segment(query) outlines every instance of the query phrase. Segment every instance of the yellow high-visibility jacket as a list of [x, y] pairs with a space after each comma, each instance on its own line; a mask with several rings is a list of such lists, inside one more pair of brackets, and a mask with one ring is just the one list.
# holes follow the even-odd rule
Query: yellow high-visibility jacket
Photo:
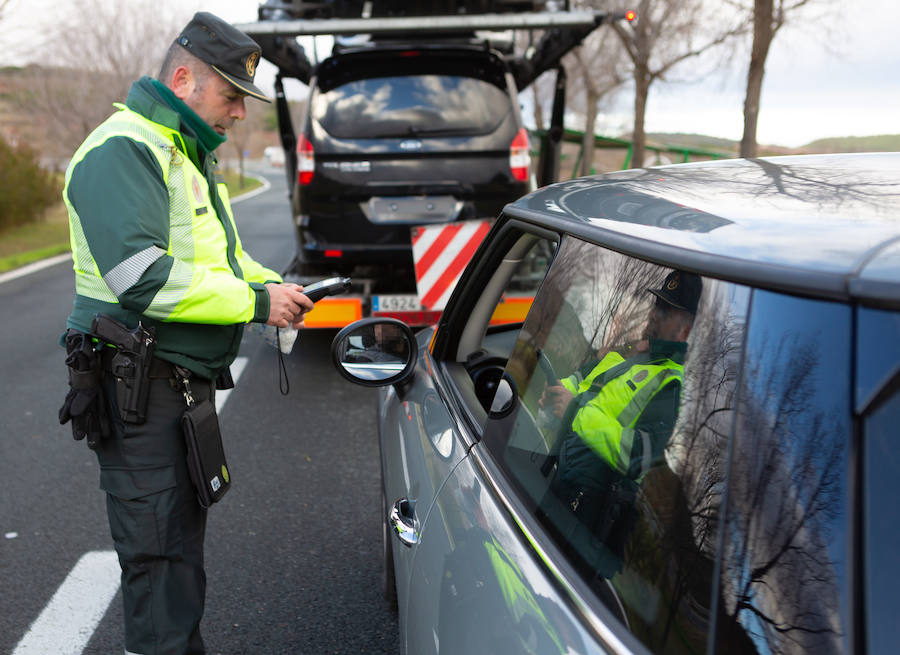
[[[617, 352], [610, 352], [597, 363], [585, 377], [575, 374], [559, 382], [576, 396], [573, 401], [577, 408], [571, 421], [571, 429], [590, 450], [608, 464], [611, 470], [623, 477], [638, 480], [653, 466], [664, 444], [655, 443], [651, 432], [636, 427], [652, 400], [665, 389], [675, 384], [680, 391], [683, 374], [683, 364], [666, 356], [652, 358], [642, 357], [627, 360]], [[674, 426], [675, 414], [673, 405], [672, 412], [666, 412], [659, 418], [668, 424], [668, 434]], [[665, 429], [656, 431], [668, 437]]]
[[126, 103], [89, 135], [73, 156], [67, 171], [63, 197], [68, 209], [76, 295], [67, 327], [88, 333], [95, 313], [105, 313], [133, 327], [139, 322], [155, 328], [158, 340], [156, 355], [210, 379], [234, 360], [246, 322], [265, 322], [269, 311], [269, 297], [263, 283], [282, 280], [277, 273], [257, 263], [244, 251], [238, 235], [226, 186], [216, 171], [216, 159], [212, 153], [204, 153], [177, 113], [167, 104], [148, 78], [143, 78], [133, 85]]

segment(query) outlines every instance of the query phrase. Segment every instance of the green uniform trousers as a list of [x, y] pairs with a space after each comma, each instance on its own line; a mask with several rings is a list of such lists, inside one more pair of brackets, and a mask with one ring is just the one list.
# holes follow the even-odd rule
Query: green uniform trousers
[[[204, 569], [203, 548], [207, 514], [198, 502], [188, 473], [181, 418], [186, 408], [184, 397], [167, 379], [151, 379], [146, 423], [139, 425], [121, 422], [116, 403], [114, 378], [106, 373], [103, 383], [113, 428], [111, 437], [102, 441], [96, 452], [100, 466], [100, 488], [106, 492], [109, 526], [122, 571], [126, 653], [143, 655], [170, 655], [197, 654], [205, 652], [199, 628], [204, 609], [206, 579]], [[196, 402], [215, 396], [214, 383], [201, 378], [191, 378], [191, 388]]]

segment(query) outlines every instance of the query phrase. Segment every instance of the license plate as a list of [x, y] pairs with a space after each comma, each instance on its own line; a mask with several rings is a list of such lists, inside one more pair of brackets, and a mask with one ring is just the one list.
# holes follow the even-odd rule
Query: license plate
[[372, 298], [372, 312], [398, 311], [420, 311], [422, 307], [416, 295], [379, 295]]

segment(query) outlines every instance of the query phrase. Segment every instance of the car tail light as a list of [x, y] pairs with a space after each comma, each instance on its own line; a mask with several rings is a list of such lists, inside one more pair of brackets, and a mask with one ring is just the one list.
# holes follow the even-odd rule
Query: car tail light
[[301, 134], [298, 141], [297, 147], [298, 163], [298, 181], [299, 185], [304, 186], [310, 184], [314, 176], [315, 166], [314, 148], [305, 135]]
[[526, 181], [529, 179], [530, 157], [528, 135], [524, 127], [519, 130], [510, 147], [510, 155], [509, 160], [511, 173], [514, 179], [518, 181]]

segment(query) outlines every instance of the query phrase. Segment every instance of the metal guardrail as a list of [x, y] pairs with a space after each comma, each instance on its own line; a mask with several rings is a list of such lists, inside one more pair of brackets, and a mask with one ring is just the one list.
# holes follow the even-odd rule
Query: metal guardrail
[[[644, 150], [661, 154], [669, 154], [679, 156], [682, 164], [691, 161], [691, 157], [700, 157], [714, 159], [726, 159], [738, 157], [736, 153], [685, 146], [673, 145], [658, 145], [645, 143]], [[633, 155], [633, 143], [629, 140], [599, 135], [595, 135], [594, 147], [602, 149], [622, 149], [626, 151], [622, 165], [622, 170], [630, 168]], [[572, 171], [572, 177], [577, 177], [582, 158], [584, 154], [583, 143], [584, 134], [582, 131], [565, 129], [562, 136], [562, 141], [566, 143], [574, 143], [580, 146]], [[532, 137], [532, 143], [541, 143], [548, 130], [529, 130]], [[541, 152], [537, 152], [533, 155], [539, 156]]]

